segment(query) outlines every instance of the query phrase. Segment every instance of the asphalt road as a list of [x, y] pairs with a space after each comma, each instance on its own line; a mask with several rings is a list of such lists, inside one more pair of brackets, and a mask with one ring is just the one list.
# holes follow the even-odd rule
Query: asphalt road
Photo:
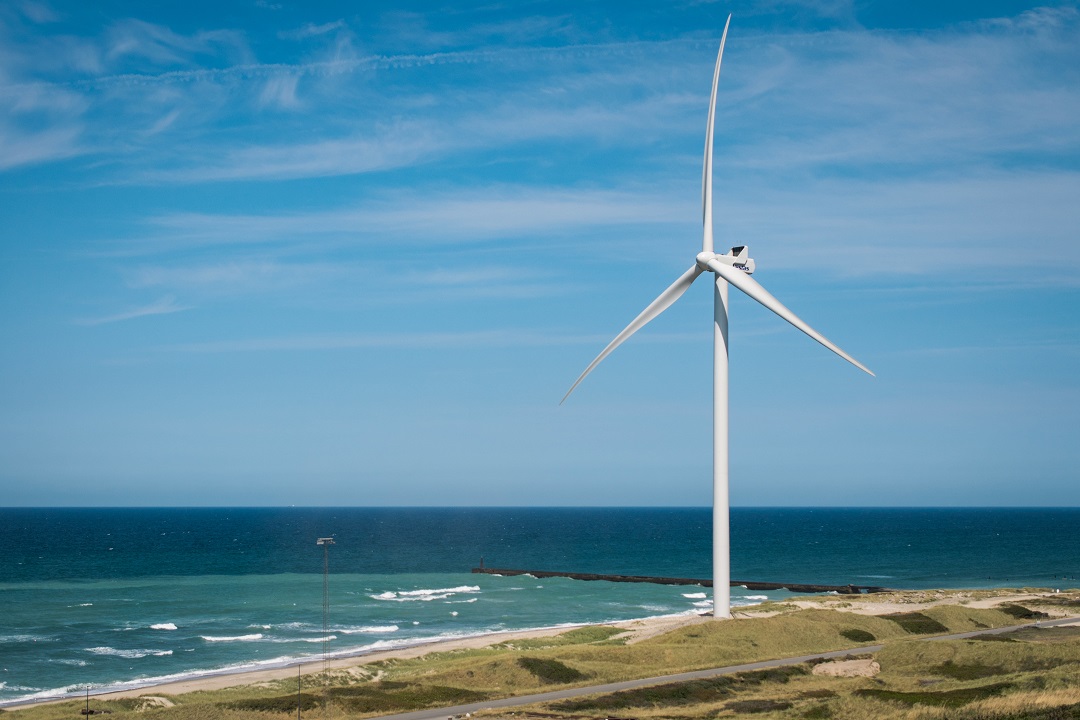
[[[446, 720], [453, 716], [488, 709], [505, 708], [614, 692], [656, 685], [690, 681], [749, 671], [794, 665], [813, 660], [840, 658], [877, 652], [883, 649], [884, 645], [878, 644], [843, 650], [743, 664], [592, 686], [571, 688], [543, 693], [492, 700], [464, 705], [416, 711], [402, 714], [383, 716], [384, 720]], [[1071, 617], [1026, 624], [923, 638], [930, 641], [963, 639], [988, 634], [998, 634], [1031, 627], [1046, 627], [1076, 623], [1079, 618]]]

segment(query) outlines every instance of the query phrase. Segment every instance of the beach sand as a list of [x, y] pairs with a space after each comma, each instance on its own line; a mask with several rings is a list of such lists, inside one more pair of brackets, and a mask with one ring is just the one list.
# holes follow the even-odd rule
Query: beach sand
[[[1053, 593], [1003, 590], [906, 591], [875, 595], [836, 595], [803, 597], [787, 600], [783, 604], [809, 608], [825, 608], [854, 613], [875, 615], [916, 611], [942, 604], [959, 604], [984, 608], [1004, 603], [1036, 603], [1043, 598], [1054, 598]], [[570, 628], [562, 627], [495, 633], [472, 637], [436, 641], [399, 648], [334, 659], [328, 662], [329, 669], [337, 670], [357, 668], [382, 660], [414, 658], [437, 652], [481, 648], [500, 643], [511, 643], [515, 640], [552, 636], [566, 632]], [[209, 675], [186, 680], [112, 692], [93, 694], [94, 698], [105, 699], [183, 694], [200, 691], [209, 691], [297, 677], [297, 665], [276, 668]], [[626, 630], [624, 637], [628, 643], [639, 642], [686, 625], [711, 621], [711, 615], [678, 615], [608, 623], [608, 625]], [[766, 604], [759, 609], [755, 606], [734, 608], [735, 617], [759, 617], [777, 614]], [[301, 665], [300, 671], [304, 676], [323, 672], [324, 663], [315, 658]], [[65, 698], [7, 706], [8, 709], [68, 701], [76, 698]], [[1063, 608], [1039, 607], [1052, 615], [1067, 616]]]

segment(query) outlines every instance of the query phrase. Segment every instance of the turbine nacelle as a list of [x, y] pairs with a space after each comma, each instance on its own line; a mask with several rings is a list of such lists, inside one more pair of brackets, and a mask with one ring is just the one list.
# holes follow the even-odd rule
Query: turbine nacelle
[[703, 270], [709, 270], [709, 262], [714, 260], [742, 271], [748, 275], [754, 272], [756, 265], [754, 260], [749, 257], [748, 246], [738, 246], [732, 248], [728, 253], [721, 255], [707, 251], [699, 253], [696, 257], [696, 264]]

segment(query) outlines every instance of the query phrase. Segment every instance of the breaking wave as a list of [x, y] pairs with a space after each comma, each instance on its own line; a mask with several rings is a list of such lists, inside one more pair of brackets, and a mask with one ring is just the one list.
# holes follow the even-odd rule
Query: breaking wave
[[225, 642], [248, 641], [255, 641], [262, 640], [264, 636], [260, 633], [259, 633], [236, 636], [200, 636], [204, 641], [211, 642]]
[[418, 601], [428, 601], [445, 599], [457, 594], [468, 593], [480, 593], [480, 586], [459, 586], [454, 588], [424, 589], [401, 591], [391, 591], [370, 595], [371, 599], [401, 602]]
[[96, 655], [121, 657], [127, 659], [137, 659], [152, 656], [168, 656], [173, 654], [173, 650], [132, 649], [118, 649], [106, 646], [98, 646], [100, 647], [87, 648], [86, 651]]

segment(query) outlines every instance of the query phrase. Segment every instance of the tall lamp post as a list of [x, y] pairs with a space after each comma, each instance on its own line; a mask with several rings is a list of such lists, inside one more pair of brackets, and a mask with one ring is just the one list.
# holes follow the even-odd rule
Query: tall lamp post
[[317, 538], [317, 545], [322, 547], [324, 551], [323, 596], [323, 664], [324, 686], [324, 716], [329, 720], [329, 704], [328, 699], [329, 677], [329, 658], [328, 654], [329, 638], [329, 610], [328, 559], [329, 546], [336, 543], [332, 537]]

